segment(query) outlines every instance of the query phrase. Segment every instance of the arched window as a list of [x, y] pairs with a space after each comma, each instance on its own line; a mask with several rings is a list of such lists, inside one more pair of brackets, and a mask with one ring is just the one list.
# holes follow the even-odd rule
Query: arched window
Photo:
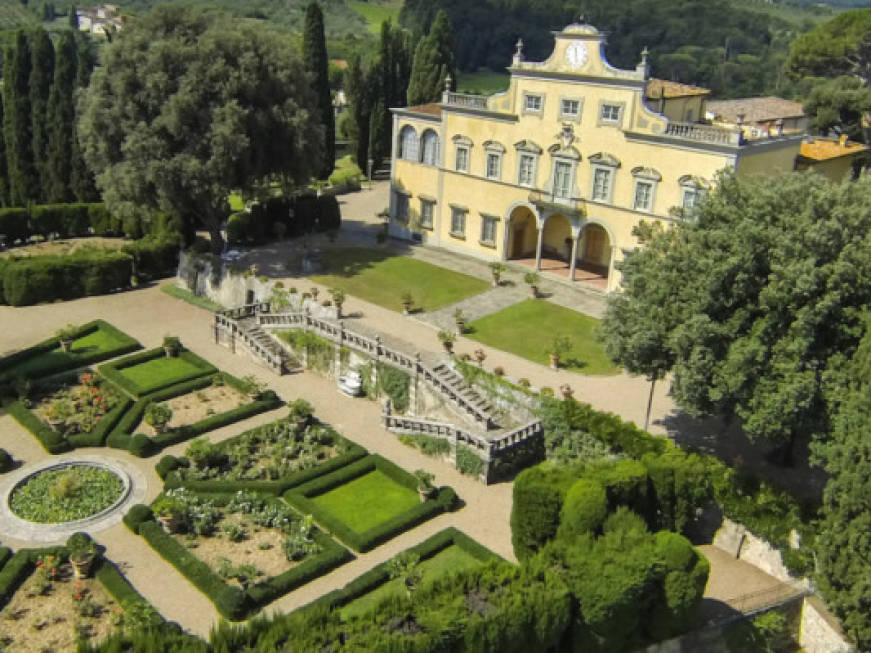
[[406, 160], [415, 161], [419, 161], [419, 148], [417, 132], [412, 126], [404, 126], [400, 132], [400, 158]]
[[437, 165], [438, 161], [439, 140], [437, 135], [433, 130], [429, 129], [423, 133], [422, 139], [422, 163], [429, 165]]

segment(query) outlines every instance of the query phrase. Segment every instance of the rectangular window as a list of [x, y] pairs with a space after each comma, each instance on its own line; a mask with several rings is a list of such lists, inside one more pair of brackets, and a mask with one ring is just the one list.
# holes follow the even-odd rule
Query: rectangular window
[[698, 203], [705, 191], [703, 189], [695, 188], [684, 188], [682, 194], [682, 208], [686, 216], [690, 216], [694, 213]]
[[565, 162], [557, 161], [554, 166], [554, 174], [553, 193], [555, 197], [562, 198], [567, 198], [570, 196], [571, 182], [571, 164]]
[[602, 168], [595, 168], [594, 173], [592, 195], [592, 200], [609, 201], [610, 197], [611, 177], [611, 170]]
[[620, 105], [603, 104], [601, 107], [601, 120], [608, 122], [618, 122], [620, 115]]
[[535, 112], [540, 112], [542, 109], [542, 97], [539, 95], [525, 95], [525, 102], [524, 107], [526, 111]]
[[452, 207], [451, 214], [451, 235], [465, 236], [465, 227], [467, 210], [456, 207]]
[[398, 221], [404, 222], [408, 222], [409, 198], [407, 195], [400, 193], [396, 193], [396, 210], [395, 214]]
[[500, 173], [501, 155], [493, 153], [487, 153], [486, 176], [489, 179], [500, 179]]
[[482, 216], [481, 237], [481, 242], [489, 244], [495, 244], [496, 236], [496, 228], [497, 218], [490, 216]]
[[431, 229], [433, 228], [433, 222], [435, 202], [427, 200], [421, 200], [420, 217], [420, 225], [422, 228]]
[[635, 189], [634, 208], [637, 210], [646, 211], [650, 211], [652, 207], [653, 186], [652, 182], [642, 181], [636, 181]]
[[464, 146], [457, 146], [456, 151], [455, 170], [462, 172], [468, 172], [469, 168], [469, 149]]
[[561, 115], [567, 117], [577, 117], [580, 112], [580, 104], [579, 100], [563, 99], [561, 102]]
[[525, 186], [534, 186], [535, 178], [535, 158], [533, 155], [525, 154], [520, 155], [518, 174], [518, 184]]

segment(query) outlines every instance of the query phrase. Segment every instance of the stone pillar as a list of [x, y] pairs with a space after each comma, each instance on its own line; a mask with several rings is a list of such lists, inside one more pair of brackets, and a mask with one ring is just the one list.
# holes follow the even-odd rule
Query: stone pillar
[[415, 352], [414, 359], [414, 369], [411, 375], [409, 386], [409, 406], [411, 414], [415, 415], [419, 414], [418, 397], [419, 372], [421, 364], [421, 357], [420, 352]]
[[573, 234], [573, 239], [570, 257], [570, 272], [569, 277], [570, 281], [575, 282], [575, 275], [578, 245], [579, 245], [579, 240], [580, 230], [577, 234]]
[[538, 230], [537, 238], [536, 255], [535, 270], [540, 272], [541, 268], [541, 259], [543, 239], [544, 224], [543, 222], [541, 226]]

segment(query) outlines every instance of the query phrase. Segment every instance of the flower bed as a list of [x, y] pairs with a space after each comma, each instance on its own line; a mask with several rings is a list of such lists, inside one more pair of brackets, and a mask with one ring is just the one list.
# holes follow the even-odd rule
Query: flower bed
[[112, 506], [122, 495], [125, 486], [117, 475], [105, 469], [82, 464], [59, 469], [51, 469], [39, 472], [14, 489], [10, 497], [10, 507], [15, 514], [25, 520], [42, 523], [60, 523], [82, 519], [98, 513]]
[[[143, 506], [134, 507], [124, 519], [129, 528], [143, 536], [160, 555], [173, 565], [212, 600], [221, 614], [229, 619], [240, 620], [264, 605], [353, 558], [349, 552], [313, 526], [312, 519], [296, 512], [278, 498], [244, 491], [233, 495], [200, 495], [183, 488], [168, 491], [154, 502], [153, 511]], [[162, 528], [152, 517], [155, 512], [166, 524]]]
[[457, 500], [455, 492], [448, 487], [439, 488], [433, 498], [421, 503], [416, 495], [417, 481], [416, 477], [378, 455], [371, 455], [327, 475], [322, 476], [289, 491], [284, 495], [286, 500], [301, 512], [313, 515], [318, 524], [356, 551], [365, 551], [445, 511], [453, 509]]

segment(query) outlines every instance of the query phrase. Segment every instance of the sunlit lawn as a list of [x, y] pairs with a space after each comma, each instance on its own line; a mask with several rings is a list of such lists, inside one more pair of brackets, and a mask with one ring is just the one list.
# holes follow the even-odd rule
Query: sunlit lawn
[[358, 533], [362, 533], [393, 517], [405, 512], [419, 503], [419, 497], [416, 492], [396, 483], [380, 471], [375, 470], [325, 493], [312, 498], [313, 502], [333, 515]]
[[374, 0], [370, 2], [354, 1], [347, 4], [356, 11], [367, 21], [369, 30], [374, 34], [380, 34], [381, 24], [383, 21], [390, 20], [397, 25], [399, 13], [402, 6], [402, 0]]
[[197, 375], [201, 371], [199, 367], [181, 357], [161, 357], [118, 370], [121, 375], [134, 384], [137, 389], [142, 393], [170, 385], [175, 382], [185, 380]]
[[610, 361], [595, 334], [599, 320], [543, 300], [528, 299], [468, 324], [468, 337], [482, 343], [541, 364], [549, 364], [551, 345], [557, 336], [566, 336], [572, 341], [572, 349], [561, 357], [560, 364], [563, 368], [586, 374], [604, 375], [617, 373], [619, 369]]
[[496, 72], [485, 69], [482, 69], [476, 72], [461, 72], [458, 76], [457, 88], [458, 92], [474, 94], [479, 94], [488, 95], [506, 90], [509, 85], [509, 75], [506, 73]]
[[348, 294], [389, 309], [400, 310], [404, 292], [412, 293], [415, 307], [429, 312], [487, 290], [490, 285], [485, 281], [408, 257], [393, 255], [388, 252], [351, 248], [325, 252], [324, 259], [331, 273], [310, 277], [316, 282], [343, 290]]

